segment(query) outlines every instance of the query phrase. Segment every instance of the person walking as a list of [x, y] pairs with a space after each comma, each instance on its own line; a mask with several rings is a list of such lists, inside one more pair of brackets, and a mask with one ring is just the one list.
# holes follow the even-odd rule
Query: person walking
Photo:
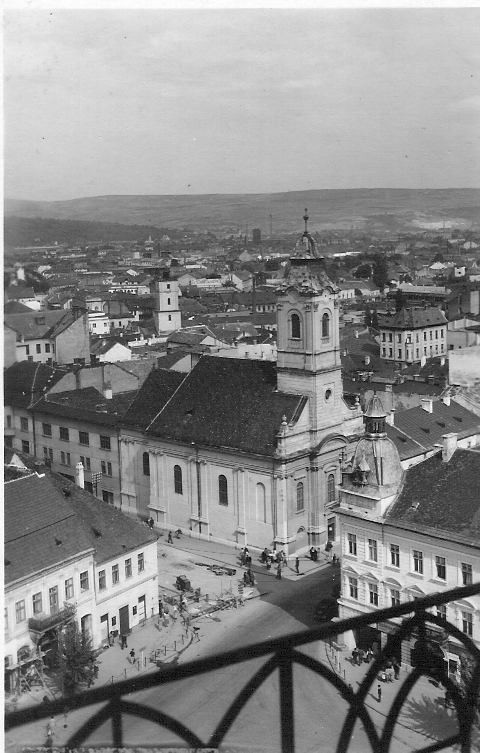
[[172, 618], [174, 622], [176, 622], [178, 610], [176, 604], [174, 604], [172, 608]]
[[297, 575], [299, 575], [299, 562], [300, 562], [298, 557], [296, 557], [295, 562], [295, 570]]
[[130, 659], [132, 666], [135, 662], [135, 650], [136, 649], [132, 648], [129, 654], [130, 655]]
[[396, 681], [398, 678], [399, 680], [400, 666], [397, 660], [395, 660], [393, 664], [394, 677]]
[[261, 560], [263, 564], [267, 564], [266, 563], [268, 559], [268, 549], [266, 548], [265, 547], [261, 555]]
[[272, 565], [272, 559], [269, 555], [267, 558], [266, 565], [266, 569], [269, 570], [271, 569]]
[[378, 703], [380, 703], [382, 698], [382, 689], [380, 684], [378, 684], [377, 689], [377, 699]]
[[158, 611], [159, 621], [162, 619], [163, 615], [163, 603], [161, 598], [159, 598], [158, 603]]
[[282, 577], [282, 572], [281, 574], [282, 568], [281, 562], [278, 562], [277, 568], [276, 571], [276, 579], [281, 579]]
[[173, 544], [172, 534], [171, 531], [168, 532], [167, 543], [172, 544]]
[[126, 634], [122, 634], [121, 637], [121, 649], [128, 648], [127, 640], [127, 636]]

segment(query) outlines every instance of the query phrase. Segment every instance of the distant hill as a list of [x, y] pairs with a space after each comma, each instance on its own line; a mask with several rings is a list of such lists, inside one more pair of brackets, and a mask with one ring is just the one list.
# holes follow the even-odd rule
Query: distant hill
[[480, 189], [353, 189], [349, 190], [315, 190], [268, 194], [232, 194], [144, 196], [103, 196], [52, 202], [37, 202], [6, 199], [4, 215], [29, 218], [48, 218], [142, 225], [152, 227], [185, 228], [218, 232], [239, 229], [259, 227], [264, 235], [268, 233], [271, 214], [274, 232], [294, 232], [301, 227], [304, 207], [308, 207], [311, 230], [346, 228], [372, 229], [372, 223], [377, 231], [383, 230], [421, 229], [423, 224], [449, 222], [461, 227], [480, 226]]

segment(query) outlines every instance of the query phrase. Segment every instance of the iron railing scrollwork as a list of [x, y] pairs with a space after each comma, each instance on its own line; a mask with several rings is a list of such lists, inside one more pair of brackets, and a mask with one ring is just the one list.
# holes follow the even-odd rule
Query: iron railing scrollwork
[[[480, 652], [471, 638], [453, 625], [426, 610], [480, 594], [480, 583], [437, 594], [386, 609], [379, 610], [333, 623], [326, 623], [315, 629], [268, 641], [158, 671], [141, 677], [86, 691], [74, 697], [74, 707], [78, 709], [105, 703], [68, 739], [67, 748], [76, 748], [86, 742], [91, 734], [108, 720], [112, 726], [112, 746], [121, 748], [124, 740], [122, 720], [126, 714], [152, 722], [174, 733], [188, 746], [195, 748], [221, 748], [229, 732], [245, 706], [264, 682], [277, 671], [279, 680], [280, 733], [283, 753], [295, 753], [294, 669], [296, 665], [308, 668], [335, 687], [348, 704], [348, 710], [337, 740], [336, 753], [344, 753], [348, 750], [357, 720], [361, 723], [374, 753], [384, 753], [391, 749], [393, 733], [403, 706], [415, 684], [423, 676], [432, 677], [449, 692], [457, 716], [458, 732], [446, 739], [431, 742], [417, 750], [428, 753], [457, 746], [461, 753], [471, 753], [475, 748], [472, 741], [479, 718], [480, 676]], [[197, 733], [178, 720], [157, 709], [126, 699], [127, 695], [253, 660], [266, 659], [236, 696], [207, 740], [202, 740]], [[388, 635], [386, 644], [370, 664], [356, 692], [343, 680], [332, 666], [328, 666], [300, 649], [316, 641], [330, 641], [340, 634], [402, 617], [397, 630]], [[415, 636], [419, 655], [425, 658], [404, 677], [387, 714], [382, 730], [378, 731], [365, 701], [382, 667], [398, 642]], [[444, 642], [446, 635], [469, 656], [472, 668], [467, 682], [460, 687], [436, 661], [429, 661], [432, 630], [437, 629]], [[65, 698], [48, 703], [9, 713], [5, 718], [5, 731], [64, 712]]]

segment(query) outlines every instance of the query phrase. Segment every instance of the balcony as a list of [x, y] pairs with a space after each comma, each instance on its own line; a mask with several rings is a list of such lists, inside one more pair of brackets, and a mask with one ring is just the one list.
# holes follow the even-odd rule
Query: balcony
[[69, 622], [75, 616], [75, 605], [64, 602], [64, 608], [55, 613], [42, 615], [42, 614], [28, 619], [28, 626], [30, 633], [37, 635], [42, 635], [47, 631]]
[[[139, 749], [171, 750], [178, 748], [228, 750], [280, 750], [284, 753], [302, 753], [308, 750], [359, 753], [369, 750], [379, 753], [414, 750], [430, 753], [454, 748], [462, 753], [471, 753], [480, 749], [479, 710], [480, 684], [480, 652], [470, 637], [429, 610], [438, 606], [480, 594], [480, 583], [333, 623], [325, 623], [314, 629], [176, 666], [164, 666], [160, 671], [88, 690], [67, 701], [63, 699], [8, 713], [5, 718], [5, 731], [26, 727], [33, 722], [64, 714], [67, 702], [71, 713], [65, 721], [69, 736], [66, 748], [87, 747], [92, 750], [108, 747]], [[397, 726], [412, 691], [418, 682], [429, 683], [450, 696], [452, 706], [450, 714], [441, 704], [423, 704], [432, 716], [430, 727], [436, 734], [421, 746], [399, 744]], [[346, 682], [339, 661], [346, 667], [349, 657], [340, 651], [341, 634], [398, 619], [398, 628], [388, 636], [385, 645], [365, 669], [365, 674], [355, 688]], [[415, 637], [418, 662], [390, 686], [391, 703], [383, 708], [383, 723], [379, 729], [372, 692], [377, 693], [379, 673], [398, 642]], [[438, 662], [438, 650], [432, 650], [432, 641], [440, 629], [443, 643], [450, 640], [460, 646], [471, 661], [471, 673], [458, 684]], [[216, 719], [206, 732], [203, 713], [193, 723], [190, 716], [163, 710], [166, 701], [144, 703], [146, 692], [153, 689], [165, 698], [191, 691], [197, 705]], [[266, 718], [266, 700], [274, 711], [275, 729], [265, 734], [266, 743], [259, 741], [252, 745], [246, 713], [261, 726]], [[306, 717], [298, 699], [310, 697], [314, 708], [332, 688], [335, 698], [328, 716], [312, 713]], [[222, 672], [224, 708], [211, 701], [212, 674]], [[307, 726], [310, 735], [318, 733], [315, 745], [306, 746], [304, 736]], [[412, 711], [412, 725], [420, 720], [424, 707]], [[438, 720], [446, 718], [451, 722], [445, 733]], [[131, 731], [131, 724], [137, 724], [135, 736]], [[312, 651], [313, 646], [322, 646], [321, 651]], [[38, 747], [44, 744], [44, 738], [38, 740]], [[101, 743], [94, 739], [101, 732]], [[230, 736], [234, 729], [235, 744]]]

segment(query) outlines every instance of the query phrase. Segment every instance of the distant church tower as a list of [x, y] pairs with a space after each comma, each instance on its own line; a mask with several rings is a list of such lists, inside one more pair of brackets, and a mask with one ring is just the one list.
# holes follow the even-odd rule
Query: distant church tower
[[151, 290], [155, 299], [154, 318], [156, 334], [168, 334], [181, 328], [181, 315], [178, 302], [179, 294], [179, 286], [177, 281], [168, 279], [163, 279], [152, 282]]
[[341, 426], [349, 411], [343, 400], [339, 332], [339, 305], [336, 299], [337, 288], [327, 275], [323, 258], [318, 257], [314, 241], [307, 229], [308, 214], [305, 209], [305, 228], [300, 245], [300, 254], [290, 259], [290, 267], [277, 294], [277, 385], [280, 392], [309, 396], [310, 410], [310, 425], [314, 441], [336, 426], [341, 432]]

